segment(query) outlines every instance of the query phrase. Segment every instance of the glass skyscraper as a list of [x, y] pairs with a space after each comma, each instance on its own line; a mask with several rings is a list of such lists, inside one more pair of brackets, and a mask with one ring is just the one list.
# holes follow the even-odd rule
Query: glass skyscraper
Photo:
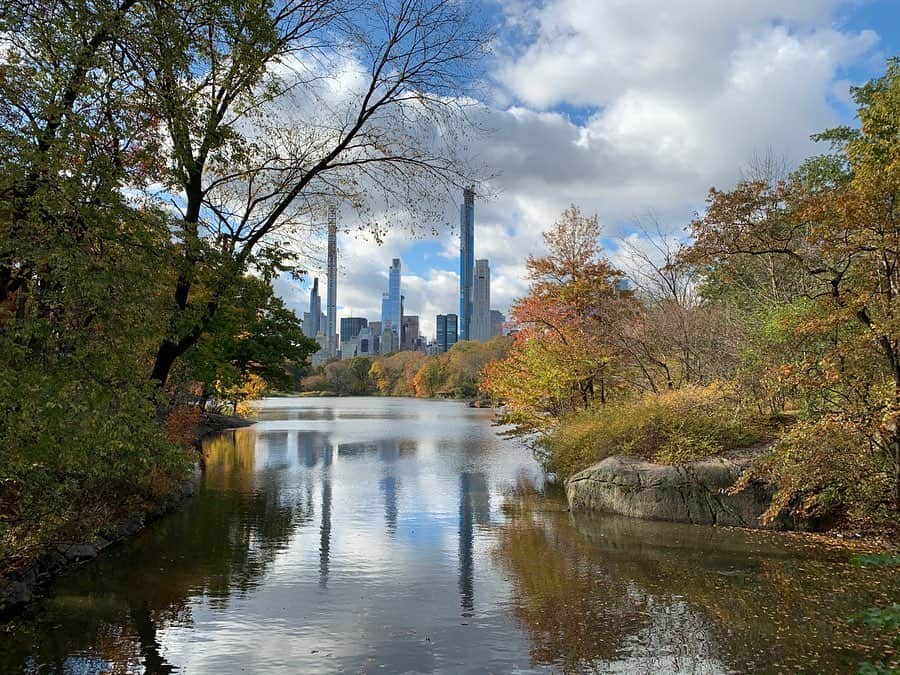
[[401, 314], [401, 262], [399, 258], [393, 258], [389, 272], [388, 293], [382, 297], [382, 330], [392, 329], [396, 333], [399, 340], [402, 325]]
[[305, 336], [312, 338], [316, 336], [319, 331], [325, 328], [321, 323], [321, 300], [318, 289], [318, 278], [315, 278], [310, 294], [309, 312], [305, 312], [303, 318], [302, 330]]
[[458, 340], [458, 317], [455, 313], [445, 315], [437, 315], [436, 320], [436, 340], [440, 352], [447, 352]]
[[459, 281], [460, 285], [459, 304], [459, 340], [465, 340], [471, 339], [471, 328], [473, 309], [474, 268], [474, 228], [475, 224], [474, 209], [474, 192], [472, 188], [465, 188], [463, 195], [463, 201], [460, 212], [460, 266]]

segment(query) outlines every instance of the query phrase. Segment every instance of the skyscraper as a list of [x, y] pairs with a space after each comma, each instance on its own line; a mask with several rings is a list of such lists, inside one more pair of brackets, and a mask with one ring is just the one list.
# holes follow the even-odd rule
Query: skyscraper
[[401, 349], [406, 350], [411, 350], [415, 348], [415, 344], [419, 336], [419, 316], [415, 315], [402, 316], [401, 344]]
[[483, 259], [475, 261], [475, 269], [473, 295], [473, 309], [471, 325], [471, 335], [469, 339], [481, 342], [485, 342], [491, 339], [490, 308], [490, 272], [489, 261]]
[[342, 342], [347, 342], [357, 337], [359, 334], [362, 328], [368, 325], [367, 319], [362, 317], [343, 317], [340, 321], [340, 336]]
[[492, 309], [490, 312], [491, 336], [494, 337], [503, 334], [503, 328], [506, 321], [505, 315], [498, 310]]
[[396, 333], [399, 340], [402, 323], [401, 318], [401, 262], [399, 258], [394, 258], [389, 269], [389, 276], [388, 291], [382, 300], [382, 320], [383, 330], [392, 329]]
[[436, 340], [438, 347], [440, 353], [448, 351], [458, 340], [458, 317], [455, 313], [445, 315], [437, 315], [436, 320]]
[[460, 285], [459, 304], [459, 340], [470, 340], [473, 305], [474, 266], [474, 192], [472, 188], [465, 188], [463, 195], [463, 203], [460, 210], [460, 268], [459, 281]]
[[315, 278], [310, 294], [309, 312], [304, 313], [302, 328], [304, 335], [313, 339], [321, 328], [321, 300], [318, 289], [318, 278]]
[[327, 324], [325, 333], [327, 340], [327, 353], [330, 358], [336, 356], [338, 347], [337, 342], [337, 321], [336, 308], [337, 286], [337, 250], [336, 246], [337, 234], [337, 210], [335, 205], [330, 205], [328, 209], [328, 234], [327, 257]]

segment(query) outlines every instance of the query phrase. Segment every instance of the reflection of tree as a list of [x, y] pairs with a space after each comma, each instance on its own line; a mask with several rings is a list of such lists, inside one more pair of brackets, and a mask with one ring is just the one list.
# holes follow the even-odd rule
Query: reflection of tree
[[732, 669], [744, 672], [851, 672], [863, 655], [873, 659], [884, 652], [879, 636], [847, 623], [845, 618], [871, 603], [900, 596], [900, 582], [889, 575], [860, 570], [818, 548], [806, 552], [777, 534], [657, 523], [608, 516], [594, 517], [515, 514], [511, 523], [500, 530], [495, 560], [512, 573], [515, 615], [532, 636], [534, 661], [561, 665], [563, 670], [610, 669], [610, 661], [626, 660], [647, 672], [707, 672]]
[[593, 669], [601, 663], [615, 658], [626, 636], [634, 634], [648, 623], [642, 599], [630, 593], [627, 584], [615, 580], [607, 574], [600, 560], [591, 555], [591, 550], [576, 538], [561, 537], [540, 523], [526, 516], [517, 518], [500, 530], [495, 557], [497, 562], [510, 571], [514, 590], [513, 612], [522, 627], [528, 631], [532, 641], [531, 657], [536, 663], [558, 665], [565, 672]]
[[[102, 556], [84, 569], [58, 583], [55, 595], [44, 604], [45, 611], [12, 641], [0, 646], [0, 673], [22, 672], [27, 662], [61, 664], [51, 672], [133, 671], [140, 662], [152, 673], [172, 672], [160, 654], [155, 633], [170, 622], [189, 623], [191, 598], [205, 595], [212, 606], [226, 606], [233, 595], [241, 595], [255, 588], [280, 551], [284, 550], [297, 528], [313, 520], [312, 500], [296, 498], [307, 493], [285, 487], [281, 468], [258, 468], [254, 461], [254, 439], [252, 430], [244, 430], [213, 439], [205, 445], [206, 463], [204, 484], [198, 496], [178, 511], [151, 525], [137, 538]], [[328, 501], [323, 480], [323, 506]]]
[[581, 537], [590, 541], [607, 562], [611, 575], [632, 580], [661, 605], [684, 601], [706, 618], [707, 631], [716, 642], [719, 658], [735, 668], [754, 672], [762, 670], [831, 672], [855, 670], [861, 650], [867, 655], [879, 655], [883, 648], [878, 637], [861, 626], [849, 625], [845, 619], [879, 598], [900, 598], [900, 580], [890, 575], [856, 569], [846, 561], [846, 554], [833, 554], [817, 546], [804, 547], [779, 534], [656, 523], [620, 518], [578, 518], [575, 523]]

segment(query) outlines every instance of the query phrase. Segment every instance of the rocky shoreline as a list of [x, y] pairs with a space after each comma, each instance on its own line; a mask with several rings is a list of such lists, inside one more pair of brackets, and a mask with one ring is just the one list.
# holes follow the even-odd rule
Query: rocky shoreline
[[[177, 492], [168, 499], [157, 504], [146, 513], [130, 517], [120, 522], [114, 527], [104, 531], [92, 542], [57, 544], [29, 566], [0, 576], [0, 621], [11, 618], [39, 596], [41, 590], [56, 578], [73, 568], [92, 560], [108, 548], [137, 534], [150, 524], [176, 509], [186, 500], [195, 495], [199, 474], [199, 467], [190, 479], [184, 481]], [[229, 429], [250, 426], [255, 422], [244, 418], [214, 413], [203, 413], [197, 428], [196, 439], [197, 445], [206, 436]]]
[[622, 456], [609, 457], [568, 479], [565, 488], [570, 510], [605, 512], [641, 519], [707, 525], [731, 526], [761, 529], [810, 531], [814, 524], [783, 515], [767, 523], [761, 523], [760, 516], [769, 508], [774, 492], [772, 486], [759, 482], [753, 482], [740, 492], [731, 493], [729, 489], [762, 449], [758, 447], [729, 453], [704, 460], [676, 465], [655, 464], [639, 458]]

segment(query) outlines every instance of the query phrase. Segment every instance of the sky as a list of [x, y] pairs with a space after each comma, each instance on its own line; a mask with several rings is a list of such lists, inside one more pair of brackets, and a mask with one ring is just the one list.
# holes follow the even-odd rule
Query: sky
[[[494, 177], [476, 202], [475, 257], [490, 259], [492, 307], [506, 313], [513, 300], [526, 294], [525, 258], [542, 252], [541, 235], [571, 203], [600, 218], [607, 257], [626, 265], [623, 240], [640, 246], [641, 224], [656, 220], [668, 231], [679, 234], [703, 205], [709, 187], [729, 188], [756, 158], [772, 155], [792, 168], [806, 157], [825, 150], [809, 140], [810, 135], [831, 126], [855, 123], [850, 88], [884, 72], [886, 58], [900, 53], [900, 0], [464, 0], [496, 31], [483, 88], [486, 133], [477, 139], [478, 160]], [[387, 290], [388, 269], [394, 256], [402, 259], [405, 314], [419, 314], [422, 334], [433, 338], [436, 313], [458, 312], [458, 229], [442, 229], [435, 235], [411, 239], [406, 231], [389, 232], [379, 246], [352, 223], [344, 222], [339, 244], [338, 314], [380, 320], [381, 293]], [[276, 290], [298, 314], [307, 310], [310, 280], [318, 275], [324, 296], [324, 255], [309, 258], [307, 281], [278, 280]]]

